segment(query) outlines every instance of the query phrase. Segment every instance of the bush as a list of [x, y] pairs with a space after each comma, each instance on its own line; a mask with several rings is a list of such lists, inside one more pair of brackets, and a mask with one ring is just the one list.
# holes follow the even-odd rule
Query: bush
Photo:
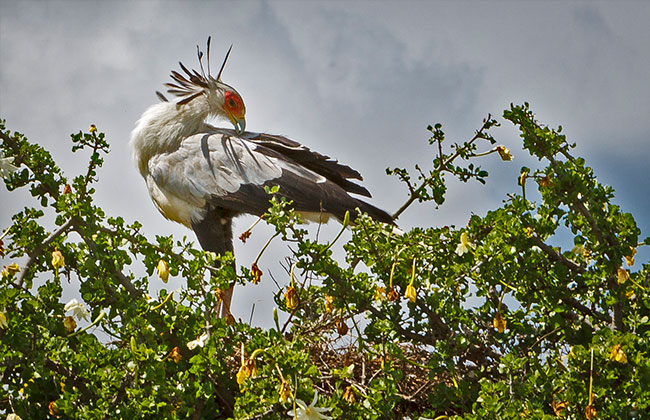
[[[508, 196], [502, 207], [470, 219], [466, 227], [418, 227], [402, 234], [363, 215], [356, 219], [344, 262], [332, 259], [331, 244], [315, 241], [301, 225], [291, 206], [269, 189], [271, 206], [265, 218], [282, 238], [293, 243], [284, 289], [274, 297], [279, 309], [288, 313], [288, 321], [266, 330], [217, 315], [220, 292], [231, 282], [257, 282], [261, 273], [256, 265], [233, 271], [232, 255], [220, 256], [196, 250], [190, 242], [159, 235], [152, 243], [139, 232], [142, 225], [107, 216], [93, 201], [93, 185], [110, 145], [96, 129], [72, 135], [73, 153], [91, 152], [87, 172], [68, 181], [46, 150], [2, 126], [2, 174], [7, 189], [28, 188], [39, 205], [17, 213], [1, 236], [0, 251], [6, 262], [0, 281], [0, 413], [24, 418], [184, 418], [289, 419], [312, 401], [329, 417], [347, 419], [434, 418], [438, 419], [533, 418], [647, 418], [650, 407], [650, 310], [648, 264], [633, 272], [635, 250], [645, 244], [633, 217], [612, 203], [613, 188], [600, 184], [583, 159], [571, 155], [572, 147], [561, 133], [538, 123], [526, 104], [504, 111], [504, 118], [519, 127], [525, 150], [540, 160], [539, 168], [521, 168], [521, 193]], [[396, 216], [417, 202], [444, 203], [447, 177], [484, 182], [488, 173], [472, 163], [473, 158], [495, 152], [508, 161], [510, 152], [491, 137], [488, 130], [499, 123], [489, 116], [470, 140], [447, 148], [441, 125], [431, 126], [432, 169], [388, 169], [404, 182], [410, 197]], [[182, 291], [160, 290], [158, 296], [148, 296], [149, 284], [172, 273], [187, 281]], [[62, 302], [62, 280], [78, 286], [77, 301]], [[550, 244], [560, 230], [574, 239], [570, 251]], [[134, 275], [144, 265], [147, 275]], [[353, 336], [345, 346], [340, 337]]]

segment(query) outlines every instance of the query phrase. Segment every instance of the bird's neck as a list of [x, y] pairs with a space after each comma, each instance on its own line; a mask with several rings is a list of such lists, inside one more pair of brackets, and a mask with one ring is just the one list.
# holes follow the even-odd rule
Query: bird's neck
[[178, 149], [182, 141], [186, 138], [201, 132], [206, 131], [207, 127], [205, 121], [209, 114], [209, 106], [205, 97], [199, 97], [184, 105], [178, 105], [172, 102], [163, 102], [152, 106], [145, 111], [141, 117], [131, 135], [131, 145], [136, 163], [143, 176], [147, 170], [147, 162], [155, 155], [172, 152]]

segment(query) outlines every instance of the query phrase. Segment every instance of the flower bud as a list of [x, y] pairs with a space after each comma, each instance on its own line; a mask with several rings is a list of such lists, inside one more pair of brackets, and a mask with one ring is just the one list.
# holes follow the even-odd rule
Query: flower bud
[[511, 154], [509, 149], [502, 145], [500, 145], [495, 148], [503, 161], [511, 161], [513, 158], [512, 154]]
[[496, 330], [500, 333], [503, 333], [505, 330], [507, 325], [507, 321], [505, 320], [500, 312], [497, 312], [497, 313], [493, 320], [493, 325]]
[[415, 287], [411, 284], [408, 284], [406, 288], [405, 295], [403, 295], [413, 303], [415, 303], [416, 299], [416, 291]]
[[72, 316], [66, 316], [66, 317], [63, 322], [65, 328], [68, 333], [72, 333], [75, 330], [77, 325], [76, 322]]
[[258, 263], [253, 263], [251, 269], [251, 271], [253, 275], [253, 284], [257, 284], [260, 282], [262, 274], [263, 274], [261, 270], [259, 268], [257, 264]]
[[56, 250], [52, 252], [52, 258], [51, 263], [55, 270], [57, 270], [64, 267], [65, 263], [65, 261], [64, 257], [61, 252], [57, 249], [54, 249]]
[[158, 274], [159, 278], [164, 282], [162, 283], [167, 283], [168, 281], [169, 273], [169, 269], [167, 263], [163, 260], [161, 259], [158, 264], [157, 267]]
[[346, 324], [342, 318], [341, 318], [337, 321], [336, 325], [337, 331], [340, 336], [343, 336], [347, 334], [349, 330], [348, 326]]
[[180, 352], [178, 347], [176, 345], [171, 351], [169, 355], [169, 359], [170, 358], [176, 363], [178, 363], [182, 358], [182, 356]]

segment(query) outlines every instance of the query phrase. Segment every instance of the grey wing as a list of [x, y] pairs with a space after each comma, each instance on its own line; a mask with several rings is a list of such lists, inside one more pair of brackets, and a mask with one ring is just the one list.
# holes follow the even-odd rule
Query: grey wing
[[[269, 197], [263, 187], [275, 185], [280, 186], [280, 194], [293, 202], [293, 207], [301, 212], [332, 214], [341, 220], [348, 210], [352, 212], [358, 207], [382, 221], [390, 222], [390, 216], [366, 203], [351, 197], [342, 186], [281, 154], [262, 145], [221, 132], [194, 135], [185, 140], [177, 151], [152, 158], [149, 165], [150, 172], [157, 185], [163, 190], [188, 202], [205, 203], [226, 210], [231, 215], [242, 213], [261, 215], [269, 208]], [[201, 218], [203, 214], [197, 214], [193, 219]]]
[[166, 193], [171, 194], [188, 202], [198, 204], [210, 200], [214, 197], [227, 197], [238, 192], [243, 185], [261, 185], [282, 175], [282, 170], [273, 159], [255, 151], [256, 145], [247, 145], [242, 140], [224, 135], [206, 133], [192, 136], [184, 140], [179, 149], [174, 152], [155, 156], [149, 162], [149, 171], [158, 186]]

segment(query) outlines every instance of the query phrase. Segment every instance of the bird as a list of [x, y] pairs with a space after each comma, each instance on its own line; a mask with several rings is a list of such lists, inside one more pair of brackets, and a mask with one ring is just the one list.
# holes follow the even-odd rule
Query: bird
[[[180, 223], [193, 230], [203, 250], [221, 255], [234, 252], [232, 220], [245, 213], [261, 217], [270, 207], [270, 197], [264, 187], [279, 186], [278, 194], [291, 203], [292, 208], [308, 220], [325, 221], [332, 216], [342, 222], [347, 212], [353, 222], [357, 214], [356, 209], [383, 223], [394, 224], [390, 214], [350, 194], [371, 197], [370, 191], [352, 180], [362, 181], [361, 173], [284, 136], [246, 131], [245, 106], [241, 94], [220, 79], [232, 49], [231, 45], [216, 77], [210, 73], [210, 36], [207, 42], [207, 73], [203, 65], [203, 51], [196, 45], [200, 71], [189, 69], [179, 61], [181, 72], [171, 70], [172, 83], [165, 83], [172, 100], [157, 91], [159, 102], [146, 109], [132, 130], [130, 143], [135, 163], [146, 184], [150, 197], [164, 218]], [[234, 285], [232, 283], [221, 299], [221, 317], [229, 316]], [[230, 121], [234, 129], [216, 127], [206, 122], [210, 118]]]

